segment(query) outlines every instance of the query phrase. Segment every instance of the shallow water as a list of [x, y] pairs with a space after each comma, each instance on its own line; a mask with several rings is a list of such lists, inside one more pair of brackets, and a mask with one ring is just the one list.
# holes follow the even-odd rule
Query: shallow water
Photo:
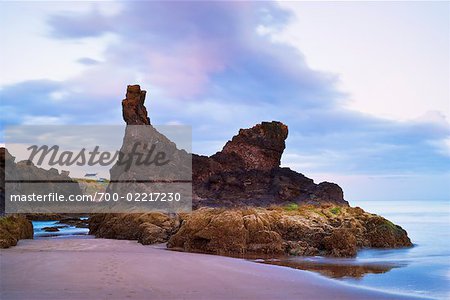
[[[430, 297], [438, 299], [450, 299], [450, 202], [422, 201], [403, 202], [397, 201], [359, 202], [353, 202], [351, 206], [359, 206], [369, 212], [378, 214], [405, 228], [415, 247], [404, 249], [390, 249], [386, 250], [368, 249], [359, 251], [356, 258], [345, 259], [318, 257], [293, 257], [273, 259], [255, 260], [257, 261], [312, 271], [322, 275], [352, 284], [391, 292]], [[76, 228], [72, 226], [61, 228], [59, 232], [53, 232], [49, 233], [42, 230], [43, 227], [61, 225], [54, 221], [33, 221], [36, 238], [49, 236], [60, 237], [87, 236], [88, 228]]]
[[264, 262], [306, 270], [313, 271], [328, 277], [344, 281], [349, 283], [382, 290], [399, 293], [430, 297], [440, 299], [450, 299], [450, 202], [422, 201], [402, 202], [391, 201], [361, 202], [352, 203], [353, 206], [359, 206], [369, 212], [379, 214], [404, 228], [414, 244], [413, 248], [384, 250], [368, 249], [359, 251], [356, 258], [344, 259], [317, 257], [292, 257]]
[[[65, 224], [59, 224], [58, 221], [32, 221], [34, 230], [34, 238], [51, 237], [66, 237], [77, 235], [87, 235], [90, 230], [87, 228], [77, 228], [74, 226], [69, 226]], [[68, 227], [59, 228], [59, 232], [47, 232], [43, 230], [44, 227], [65, 226], [65, 225]]]

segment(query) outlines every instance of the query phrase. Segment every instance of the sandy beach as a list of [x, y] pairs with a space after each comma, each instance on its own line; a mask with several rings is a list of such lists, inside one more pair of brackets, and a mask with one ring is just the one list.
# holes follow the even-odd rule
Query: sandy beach
[[1, 289], [0, 299], [404, 299], [412, 298], [369, 290], [347, 285], [321, 277], [313, 273], [280, 267], [260, 264], [240, 259], [209, 255], [177, 252], [166, 250], [163, 245], [143, 246], [134, 241], [85, 238], [50, 238], [34, 240], [21, 240], [18, 246], [0, 251]]

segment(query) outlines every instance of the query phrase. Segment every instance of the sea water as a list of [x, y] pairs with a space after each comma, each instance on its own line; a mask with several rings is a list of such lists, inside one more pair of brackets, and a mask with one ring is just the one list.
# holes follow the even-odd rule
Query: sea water
[[[344, 259], [317, 257], [289, 257], [287, 265], [292, 266], [296, 263], [300, 269], [315, 271], [319, 273], [351, 284], [390, 292], [428, 297], [438, 299], [450, 299], [450, 202], [422, 201], [352, 201], [352, 206], [359, 206], [368, 212], [378, 214], [403, 227], [408, 234], [415, 247], [400, 249], [364, 249], [359, 251], [357, 257]], [[63, 237], [88, 234], [88, 229], [71, 227], [61, 228], [59, 232], [53, 232], [49, 233], [42, 230], [43, 227], [58, 226], [57, 221], [33, 221], [35, 237], [52, 236]]]
[[396, 293], [440, 299], [450, 299], [450, 202], [426, 201], [353, 201], [351, 206], [359, 206], [368, 212], [380, 215], [405, 229], [414, 246], [410, 248], [394, 249], [364, 249], [359, 251], [356, 258], [302, 257], [291, 256], [270, 262], [264, 262], [315, 272], [354, 285]]
[[360, 279], [350, 278], [342, 279], [351, 283], [390, 291], [431, 297], [441, 299], [450, 299], [450, 201], [360, 201], [352, 204], [359, 206], [369, 212], [378, 214], [399, 225], [407, 231], [415, 247], [404, 249], [378, 250], [361, 250], [355, 259], [358, 262], [368, 263], [373, 262], [386, 262], [399, 266], [381, 274], [368, 274]]
[[[90, 230], [87, 228], [78, 228], [74, 226], [70, 226], [63, 224], [57, 223], [60, 221], [32, 221], [34, 230], [34, 238], [51, 237], [68, 237], [78, 235], [87, 235]], [[47, 232], [42, 229], [48, 227], [53, 227], [55, 226], [66, 226], [68, 227], [57, 228], [60, 230], [57, 232]]]

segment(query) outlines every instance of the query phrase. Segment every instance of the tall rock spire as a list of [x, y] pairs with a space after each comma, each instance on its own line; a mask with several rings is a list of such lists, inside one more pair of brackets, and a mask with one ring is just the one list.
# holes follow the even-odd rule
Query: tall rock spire
[[128, 85], [127, 87], [126, 98], [122, 101], [123, 115], [124, 120], [127, 125], [150, 125], [150, 120], [148, 116], [146, 108], [144, 105], [146, 95], [146, 91], [142, 90], [139, 85]]

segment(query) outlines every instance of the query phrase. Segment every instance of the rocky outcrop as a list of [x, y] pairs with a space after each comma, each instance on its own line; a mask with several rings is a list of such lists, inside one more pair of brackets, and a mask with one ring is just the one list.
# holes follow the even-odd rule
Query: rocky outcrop
[[150, 244], [167, 242], [167, 248], [176, 250], [236, 256], [257, 255], [279, 255], [314, 256], [318, 255], [338, 257], [354, 257], [360, 248], [395, 248], [413, 246], [404, 229], [379, 216], [368, 213], [359, 208], [327, 205], [317, 206], [312, 205], [296, 206], [291, 205], [283, 207], [275, 206], [267, 208], [201, 208], [191, 213], [183, 213], [176, 215], [169, 215], [157, 212], [140, 214], [98, 214], [91, 217], [89, 228], [91, 234], [101, 238], [136, 240], [143, 244]]
[[89, 226], [89, 221], [86, 219], [82, 219], [78, 217], [64, 217], [66, 218], [61, 218], [58, 223], [59, 224], [61, 224], [71, 226], [78, 228], [88, 228]]
[[146, 95], [146, 91], [141, 90], [139, 85], [128, 85], [126, 94], [126, 98], [122, 102], [122, 106], [123, 118], [126, 122], [127, 125], [150, 125], [150, 120], [148, 117], [146, 108], [144, 105]]
[[232, 167], [241, 169], [246, 170], [270, 170], [280, 166], [281, 157], [285, 148], [285, 141], [288, 135], [288, 127], [282, 123], [273, 121], [274, 122], [263, 122], [249, 129], [241, 129], [238, 134], [232, 138], [232, 140], [227, 142], [222, 151], [215, 154], [211, 157], [217, 161], [226, 164], [231, 161]]
[[[191, 198], [192, 189], [190, 183], [192, 176], [191, 155], [185, 151], [177, 149], [176, 144], [159, 132], [150, 123], [144, 103], [146, 92], [141, 90], [138, 85], [128, 85], [126, 97], [122, 102], [124, 120], [127, 124], [120, 153], [120, 158], [110, 170], [110, 183], [105, 191], [115, 193], [124, 197], [129, 193], [143, 193], [168, 192], [167, 184], [173, 184], [169, 188], [175, 189], [179, 192], [186, 190], [186, 198]], [[143, 204], [139, 202], [119, 201], [107, 209], [113, 212], [139, 212], [148, 211], [148, 204]], [[153, 202], [151, 207], [155, 210], [165, 210], [169, 205], [177, 203]], [[191, 203], [186, 203], [190, 209]]]
[[59, 228], [57, 227], [45, 227], [41, 229], [44, 231], [47, 232], [59, 232]]
[[134, 213], [126, 214], [99, 214], [91, 216], [89, 223], [89, 233], [99, 238], [107, 238], [133, 240], [137, 240], [144, 245], [167, 242], [170, 236], [174, 234], [178, 230], [180, 223], [179, 216], [174, 216], [172, 217], [166, 214], [156, 212], [139, 214]]
[[[10, 154], [3, 146], [0, 150], [0, 205], [1, 213], [5, 213], [5, 184], [8, 184], [8, 193], [24, 195], [33, 194], [39, 194], [43, 195], [52, 192], [64, 195], [76, 195], [83, 194], [77, 182], [71, 179], [67, 171], [60, 172], [54, 168], [47, 170], [35, 166], [32, 162], [27, 160], [15, 162], [15, 157]], [[32, 213], [34, 205], [36, 208], [40, 203], [30, 203], [18, 203], [25, 209], [25, 205], [29, 205], [27, 210]], [[8, 173], [6, 177], [5, 170], [6, 165]]]
[[[326, 182], [316, 184], [309, 178], [288, 168], [280, 168], [280, 162], [288, 132], [287, 126], [279, 122], [264, 122], [249, 129], [241, 129], [237, 135], [227, 142], [222, 150], [211, 156], [192, 155], [192, 179], [195, 211], [171, 216], [163, 213], [98, 214], [91, 217], [89, 229], [96, 237], [137, 240], [144, 244], [167, 242], [168, 248], [186, 251], [233, 255], [254, 254], [326, 255], [338, 257], [354, 257], [358, 249], [365, 247], [377, 247], [386, 248], [412, 246], [405, 230], [381, 217], [367, 213], [359, 208], [351, 208], [344, 199], [342, 190], [337, 184]], [[121, 153], [131, 153], [133, 142], [144, 140], [166, 147], [176, 163], [187, 154], [177, 149], [173, 143], [151, 126], [144, 106], [145, 92], [138, 86], [128, 86], [126, 98], [123, 102], [123, 116], [127, 125], [148, 125], [143, 132], [133, 128], [138, 126], [127, 126]], [[108, 187], [108, 191], [121, 191], [117, 184], [122, 181], [131, 182], [152, 178], [148, 168], [134, 166], [130, 173], [123, 170], [123, 166], [116, 165], [111, 170], [111, 182]], [[141, 186], [122, 185], [123, 189], [135, 191]]]
[[331, 203], [343, 205], [349, 205], [344, 199], [342, 190], [338, 185], [326, 182], [315, 184], [313, 180], [288, 168], [280, 168], [280, 162], [288, 132], [287, 126], [279, 122], [264, 122], [249, 129], [241, 129], [237, 135], [227, 142], [222, 151], [218, 152], [210, 157], [193, 155], [193, 188], [196, 196], [194, 204], [198, 207], [205, 206], [240, 206], [244, 205], [259, 206], [266, 206], [272, 204], [282, 205], [290, 202], [299, 203]]
[[[285, 141], [288, 135], [288, 127], [280, 122], [272, 121], [258, 124], [248, 129], [241, 129], [238, 134], [225, 144], [222, 150], [211, 156], [192, 155], [192, 174], [193, 204], [194, 208], [205, 206], [218, 207], [255, 206], [282, 205], [288, 203], [332, 203], [342, 205], [349, 205], [344, 199], [342, 190], [338, 185], [326, 182], [317, 184], [307, 177], [288, 168], [280, 168], [280, 162], [285, 146]], [[157, 144], [165, 147], [164, 151], [168, 152], [174, 161], [185, 161], [187, 155], [184, 151], [176, 149], [175, 145], [151, 126], [144, 103], [146, 92], [140, 89], [140, 85], [128, 85], [126, 97], [122, 102], [123, 110], [123, 118], [127, 125], [148, 125], [147, 140], [152, 144]], [[144, 172], [151, 173], [147, 168], [136, 168], [131, 172], [125, 173], [122, 168], [115, 166], [111, 169], [111, 181], [132, 180], [141, 180], [148, 177]], [[126, 154], [130, 152], [135, 141], [145, 139], [144, 134], [136, 133], [134, 129], [127, 129], [121, 151]], [[108, 191], [122, 192], [119, 185], [113, 183], [108, 187]], [[184, 173], [185, 168], [177, 166], [178, 170], [176, 174]], [[136, 189], [141, 189], [138, 183]]]
[[278, 208], [215, 209], [211, 208], [202, 208], [190, 214], [182, 214], [182, 224], [179, 230], [169, 239], [168, 248], [187, 251], [227, 255], [262, 254], [321, 255], [339, 257], [351, 257], [356, 255], [358, 249], [367, 247], [386, 248], [408, 247], [412, 245], [405, 230], [398, 226], [379, 216], [368, 213], [359, 208], [336, 206], [302, 206], [293, 210]]
[[213, 157], [201, 157], [193, 155], [193, 172], [194, 208], [205, 206], [216, 207], [253, 206], [283, 205], [288, 203], [307, 204], [315, 204], [330, 203], [348, 206], [348, 202], [344, 200], [342, 190], [337, 184], [326, 182], [315, 184], [313, 180], [288, 168], [277, 167], [270, 170], [245, 170], [237, 168], [233, 170], [227, 171], [221, 169], [222, 164], [218, 164]]
[[33, 239], [33, 228], [32, 223], [23, 216], [17, 215], [8, 215], [10, 216], [0, 217], [0, 248], [8, 248], [12, 246], [15, 246], [20, 239]]

